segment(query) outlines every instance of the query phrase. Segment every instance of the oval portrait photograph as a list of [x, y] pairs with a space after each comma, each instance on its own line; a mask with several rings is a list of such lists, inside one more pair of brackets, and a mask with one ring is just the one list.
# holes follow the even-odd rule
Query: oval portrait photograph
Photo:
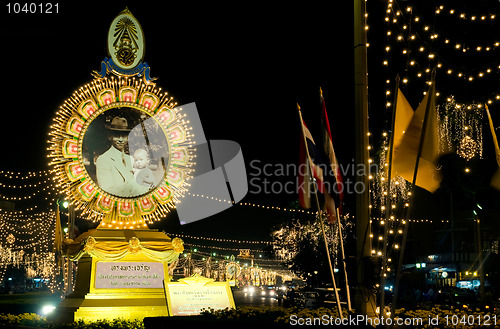
[[145, 194], [157, 187], [164, 178], [169, 159], [168, 143], [164, 131], [155, 119], [143, 111], [127, 106], [111, 108], [98, 116], [91, 122], [83, 138], [83, 160], [86, 171], [99, 188], [115, 197], [130, 198], [137, 197]]

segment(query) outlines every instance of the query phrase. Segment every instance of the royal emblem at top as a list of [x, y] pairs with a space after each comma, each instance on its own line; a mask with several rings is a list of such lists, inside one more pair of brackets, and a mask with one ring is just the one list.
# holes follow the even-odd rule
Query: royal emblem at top
[[107, 45], [109, 59], [105, 58], [101, 64], [101, 70], [92, 72], [95, 78], [104, 78], [109, 72], [119, 76], [143, 76], [146, 82], [150, 82], [155, 79], [149, 78], [149, 67], [147, 63], [143, 62], [145, 50], [144, 34], [141, 26], [138, 21], [133, 15], [127, 7], [112, 21], [108, 34]]
[[108, 35], [108, 52], [115, 64], [124, 69], [131, 69], [138, 65], [142, 60], [144, 56], [144, 36], [141, 27], [139, 23], [126, 7], [112, 22]]

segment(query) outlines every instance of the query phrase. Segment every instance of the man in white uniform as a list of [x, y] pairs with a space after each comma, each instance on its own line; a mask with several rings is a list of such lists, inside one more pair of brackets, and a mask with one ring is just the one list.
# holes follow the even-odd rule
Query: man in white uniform
[[128, 134], [131, 130], [126, 119], [118, 116], [113, 118], [110, 124], [104, 127], [110, 131], [110, 136], [108, 137], [112, 144], [108, 151], [98, 157], [96, 163], [96, 174], [99, 187], [106, 192], [119, 197], [132, 197], [141, 195], [147, 192], [149, 188], [137, 184], [133, 172], [133, 168], [132, 157], [124, 152], [128, 143]]

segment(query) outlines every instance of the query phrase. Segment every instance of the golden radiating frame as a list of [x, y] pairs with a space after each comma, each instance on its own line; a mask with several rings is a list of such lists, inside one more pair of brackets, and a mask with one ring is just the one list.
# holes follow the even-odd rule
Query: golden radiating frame
[[[76, 210], [82, 210], [82, 215], [94, 221], [101, 221], [100, 228], [119, 229], [147, 229], [147, 224], [159, 219], [167, 214], [183, 196], [189, 185], [189, 180], [192, 175], [195, 153], [193, 137], [186, 116], [173, 100], [154, 83], [133, 77], [113, 77], [96, 79], [77, 90], [61, 105], [54, 118], [49, 134], [49, 150], [50, 165], [54, 168], [56, 185], [74, 205]], [[165, 135], [168, 145], [168, 162], [165, 167], [164, 179], [154, 188], [145, 194], [134, 197], [120, 197], [106, 192], [91, 178], [84, 165], [83, 142], [86, 132], [94, 119], [108, 110], [120, 107], [129, 107], [145, 113], [159, 124]]]

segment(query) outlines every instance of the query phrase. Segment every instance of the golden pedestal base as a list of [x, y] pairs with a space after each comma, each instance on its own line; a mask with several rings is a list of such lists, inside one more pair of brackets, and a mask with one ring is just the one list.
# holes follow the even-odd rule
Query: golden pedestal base
[[[157, 246], [172, 246], [171, 239], [163, 233], [150, 230], [139, 231], [127, 230], [93, 230], [77, 238], [73, 245], [76, 249], [77, 242], [85, 251], [84, 255], [80, 251], [76, 281], [74, 292], [66, 297], [55, 310], [53, 319], [57, 321], [75, 321], [79, 320], [90, 321], [121, 318], [128, 319], [141, 319], [152, 316], [168, 316], [168, 310], [164, 287], [169, 280], [167, 261], [158, 261], [157, 257], [150, 257], [149, 251], [141, 252], [141, 247], [153, 243]], [[97, 273], [97, 266], [98, 262], [106, 262], [108, 268], [115, 263], [125, 263], [133, 266], [148, 263], [161, 263], [163, 267], [163, 287], [159, 288], [156, 280], [156, 288], [116, 288], [110, 287], [102, 288], [96, 288], [96, 275], [101, 278], [109, 273]], [[113, 257], [109, 258], [103, 258], [103, 250], [112, 254], [114, 250], [108, 246], [113, 245], [123, 246], [119, 243], [128, 243], [132, 246], [128, 249], [120, 249], [120, 258]], [[180, 251], [177, 249], [174, 256], [170, 252], [169, 261], [175, 260]], [[119, 284], [128, 284], [127, 278], [122, 280]], [[96, 254], [102, 256], [97, 258]], [[123, 274], [125, 272], [115, 272]], [[134, 279], [129, 279], [133, 283]]]

